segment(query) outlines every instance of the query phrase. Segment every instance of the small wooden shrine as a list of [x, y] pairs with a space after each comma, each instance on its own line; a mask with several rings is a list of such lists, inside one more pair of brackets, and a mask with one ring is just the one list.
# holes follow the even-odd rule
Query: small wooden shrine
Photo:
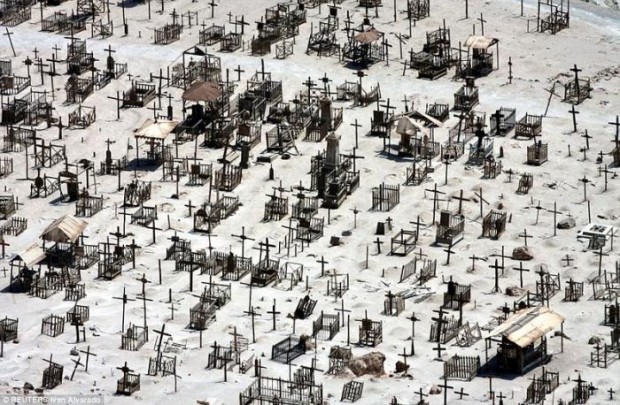
[[[514, 314], [492, 331], [490, 337], [486, 337], [486, 365], [499, 372], [521, 375], [530, 370], [549, 361], [551, 356], [548, 352], [546, 334], [563, 324], [565, 318], [547, 307], [542, 306], [525, 309]], [[488, 356], [488, 350], [491, 346], [492, 341], [498, 342], [499, 346], [495, 357], [491, 360]]]

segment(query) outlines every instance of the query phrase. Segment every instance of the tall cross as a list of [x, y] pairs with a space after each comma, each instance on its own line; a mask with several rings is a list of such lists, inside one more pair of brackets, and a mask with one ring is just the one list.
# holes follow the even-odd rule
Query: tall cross
[[528, 272], [531, 270], [524, 268], [523, 267], [523, 263], [524, 262], [520, 261], [519, 267], [514, 267], [511, 269], [519, 271], [520, 281], [520, 288], [523, 288], [523, 272]]
[[528, 241], [527, 243], [528, 238], [532, 238], [532, 236], [527, 234], [527, 230], [525, 228], [524, 231], [520, 234], [518, 236], [523, 238], [524, 240], [524, 244], [527, 248], [528, 245]]
[[122, 328], [121, 330], [124, 334], [124, 330], [125, 314], [126, 304], [130, 301], [136, 301], [133, 299], [129, 299], [126, 293], [125, 286], [124, 288], [122, 297], [113, 297], [113, 299], [118, 299], [122, 300], [123, 305], [122, 308]]
[[90, 345], [88, 345], [86, 350], [80, 350], [81, 353], [85, 353], [86, 354], [85, 367], [85, 371], [88, 372], [89, 357], [92, 356], [96, 357], [97, 355], [94, 353], [90, 351]]
[[245, 257], [245, 241], [247, 240], [254, 241], [254, 239], [249, 237], [245, 235], [245, 228], [243, 225], [242, 230], [242, 231], [240, 235], [231, 234], [232, 237], [238, 238], [241, 240], [242, 248], [242, 259], [246, 258]]
[[492, 291], [495, 292], [499, 292], [501, 291], [499, 287], [499, 274], [498, 270], [503, 267], [499, 265], [497, 259], [495, 259], [495, 263], [493, 265], [489, 265], [490, 268], [494, 269], [495, 274], [495, 278], [494, 287]]
[[573, 127], [573, 132], [577, 132], [577, 124], [576, 115], [580, 112], [575, 110], [575, 106], [574, 103], [571, 107], [571, 110], [567, 111], [572, 115]]
[[161, 352], [161, 347], [163, 340], [164, 336], [166, 336], [170, 337], [171, 335], [170, 333], [166, 333], [165, 330], [165, 322], [162, 326], [161, 330], [159, 330], [153, 329], [153, 333], [154, 331], [158, 336], [156, 339], [156, 349], [158, 354], [162, 353]]
[[447, 405], [447, 393], [448, 389], [453, 389], [454, 387], [448, 385], [447, 382], [447, 377], [444, 377], [444, 381], [442, 385], [439, 385], [439, 387], [443, 389], [443, 393], [444, 405]]
[[272, 309], [271, 311], [267, 311], [267, 313], [272, 315], [272, 330], [275, 331], [276, 329], [276, 316], [282, 312], [276, 311], [276, 301], [275, 297], [273, 301]]
[[481, 35], [484, 36], [484, 23], [487, 22], [483, 17], [483, 13], [481, 13], [479, 18], [476, 20], [480, 21], [481, 25]]

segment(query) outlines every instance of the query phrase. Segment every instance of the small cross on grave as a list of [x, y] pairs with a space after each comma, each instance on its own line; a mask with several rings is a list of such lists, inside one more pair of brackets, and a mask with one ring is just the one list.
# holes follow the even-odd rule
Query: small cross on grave
[[161, 348], [164, 336], [166, 336], [170, 337], [171, 335], [170, 333], [166, 333], [165, 330], [165, 322], [162, 326], [161, 330], [159, 330], [153, 329], [153, 333], [154, 331], [158, 336], [155, 342], [154, 349], [156, 348], [158, 354], [161, 353]]
[[255, 332], [255, 318], [256, 316], [260, 316], [260, 314], [255, 311], [253, 306], [252, 306], [249, 311], [244, 311], [245, 314], [251, 316], [252, 328], [252, 343], [256, 343]]
[[272, 315], [272, 330], [275, 331], [276, 329], [276, 316], [280, 314], [282, 312], [276, 311], [276, 301], [275, 297], [273, 301], [272, 309], [271, 311], [267, 311], [267, 313]]
[[384, 242], [379, 239], [381, 238], [377, 237], [375, 241], [373, 243], [377, 245], [377, 254], [381, 254], [381, 246]]
[[341, 299], [341, 307], [339, 308], [334, 308], [334, 310], [341, 313], [342, 321], [342, 325], [346, 324], [345, 323], [344, 315], [345, 317], [345, 312], [349, 313], [352, 311], [344, 308], [344, 299]]
[[514, 267], [511, 269], [518, 271], [519, 271], [520, 283], [520, 288], [523, 288], [523, 272], [529, 272], [530, 270], [523, 267], [523, 262], [521, 261], [520, 260], [519, 267]]
[[77, 360], [73, 359], [72, 360], [72, 361], [75, 365], [70, 378], [70, 381], [73, 381], [74, 376], [78, 366], [83, 366], [85, 365], [80, 362], [81, 358], [79, 356]]
[[493, 265], [489, 265], [490, 268], [494, 269], [495, 274], [495, 278], [494, 287], [492, 291], [492, 292], [496, 293], [501, 291], [499, 287], [499, 269], [503, 269], [503, 267], [498, 264], [498, 260], [496, 259], [495, 258], [495, 262]]
[[529, 239], [527, 238], [532, 238], [533, 236], [527, 234], [527, 230], [525, 228], [524, 231], [517, 236], [524, 238], [524, 244], [527, 248], [528, 244], [527, 241]]
[[575, 108], [574, 103], [571, 107], [571, 110], [567, 111], [572, 115], [573, 127], [573, 132], [577, 132], [577, 122], [576, 117], [578, 113], [579, 115], [579, 111], [576, 111]]
[[113, 297], [113, 299], [118, 299], [122, 300], [123, 305], [122, 308], [122, 326], [121, 331], [125, 330], [124, 326], [125, 318], [125, 314], [126, 304], [130, 301], [136, 301], [133, 299], [129, 299], [126, 293], [125, 286], [124, 288], [122, 297]]
[[487, 261], [487, 258], [485, 257], [479, 257], [474, 254], [468, 258], [472, 260], [472, 270], [470, 271], [475, 271], [475, 265], [476, 261], [480, 260], [485, 261]]
[[462, 400], [463, 398], [463, 396], [469, 396], [469, 394], [464, 392], [464, 388], [462, 386], [460, 390], [461, 391], [455, 391], [456, 394], [459, 395], [459, 400]]

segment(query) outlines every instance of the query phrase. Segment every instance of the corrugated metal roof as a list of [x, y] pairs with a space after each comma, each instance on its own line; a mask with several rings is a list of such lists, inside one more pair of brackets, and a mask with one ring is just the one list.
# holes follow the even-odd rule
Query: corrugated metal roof
[[14, 256], [11, 260], [11, 262], [19, 260], [23, 262], [25, 267], [30, 268], [45, 259], [46, 255], [42, 248], [35, 244], [26, 249], [25, 251], [20, 254]]
[[559, 326], [565, 319], [565, 318], [547, 307], [536, 307], [525, 309], [516, 313], [510, 317], [493, 331], [491, 332], [491, 336], [501, 335], [511, 342], [521, 347], [525, 347], [532, 343], [547, 333]]
[[81, 235], [88, 223], [71, 215], [66, 215], [52, 222], [43, 232], [40, 237], [45, 240], [59, 243], [74, 242]]
[[142, 126], [134, 131], [134, 136], [137, 138], [145, 138], [163, 140], [173, 131], [177, 124], [177, 121], [160, 121], [156, 122], [151, 119], [147, 119], [142, 125]]
[[470, 35], [466, 40], [464, 45], [469, 48], [480, 49], [486, 49], [495, 44], [499, 42], [499, 40], [495, 38], [490, 38], [483, 36]]

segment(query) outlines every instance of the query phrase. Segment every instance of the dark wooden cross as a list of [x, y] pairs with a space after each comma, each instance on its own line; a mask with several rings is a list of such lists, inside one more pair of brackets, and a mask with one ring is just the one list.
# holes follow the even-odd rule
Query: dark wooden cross
[[484, 36], [484, 23], [487, 22], [483, 17], [483, 13], [481, 13], [479, 18], [476, 20], [480, 21], [481, 25], [481, 35]]
[[438, 197], [440, 194], [444, 194], [446, 193], [437, 190], [437, 185], [435, 182], [434, 187], [434, 189], [426, 189], [424, 190], [433, 193], [433, 217], [432, 221], [434, 225], [435, 224], [437, 207]]
[[499, 394], [497, 397], [499, 400], [499, 405], [503, 405], [503, 399], [507, 397], [502, 394], [501, 390]]
[[601, 276], [602, 270], [602, 262], [603, 256], [609, 256], [609, 254], [603, 252], [603, 246], [600, 246], [599, 250], [592, 253], [599, 256], [598, 273], [599, 276]]
[[570, 69], [570, 71], [574, 72], [575, 76], [574, 82], [575, 86], [575, 89], [577, 93], [577, 100], [581, 99], [580, 98], [580, 92], [579, 79], [578, 75], [582, 70], [583, 69], [579, 69], [576, 64], [575, 64], [573, 68]]
[[119, 367], [115, 368], [123, 372], [123, 387], [127, 388], [127, 382], [128, 374], [134, 371], [127, 366], [127, 362], [126, 361], [122, 367]]
[[360, 124], [358, 124], [358, 120], [356, 118], [355, 121], [353, 124], [349, 124], [355, 128], [355, 147], [358, 148], [358, 129], [363, 126]]
[[86, 354], [85, 367], [85, 372], [88, 372], [88, 367], [90, 355], [95, 357], [98, 356], [94, 353], [90, 351], [90, 345], [88, 345], [86, 350], [80, 350], [81, 353], [85, 353]]
[[524, 231], [517, 236], [524, 238], [524, 244], [527, 248], [528, 245], [528, 241], [527, 243], [528, 238], [532, 238], [533, 236], [527, 234], [527, 230], [525, 228]]
[[260, 316], [260, 314], [255, 311], [253, 306], [252, 306], [249, 311], [244, 311], [245, 314], [251, 316], [252, 328], [252, 343], [256, 343], [255, 332], [255, 318], [256, 316]]
[[428, 394], [424, 394], [421, 387], [420, 387], [417, 393], [415, 394], [419, 396], [419, 399], [418, 404], [423, 405], [425, 404], [425, 402], [423, 398], [428, 396]]
[[575, 260], [567, 254], [562, 260], [562, 262], [565, 262], [565, 267], [570, 266], [571, 262]]
[[248, 240], [252, 241], [256, 240], [245, 235], [245, 228], [243, 225], [242, 230], [242, 231], [240, 235], [231, 234], [232, 237], [238, 238], [241, 240], [242, 248], [242, 254], [241, 256], [243, 260], [245, 257], [245, 241]]
[[79, 356], [77, 360], [73, 359], [72, 358], [72, 362], [75, 364], [70, 379], [70, 381], [73, 381], [74, 376], [78, 367], [79, 366], [83, 366], [85, 365], [80, 362], [81, 358]]
[[609, 400], [613, 400], [613, 394], [616, 392], [612, 389], [614, 388], [610, 388], [607, 392], [609, 393]]
[[145, 273], [143, 273], [142, 277], [134, 279], [142, 283], [142, 295], [145, 296], [145, 287], [147, 283], [151, 283], [151, 281], [146, 278]]
[[571, 107], [571, 110], [567, 111], [572, 115], [573, 127], [573, 132], [577, 132], [577, 124], [576, 115], [580, 113], [579, 112], [575, 110], [575, 108], [574, 103]]
[[476, 261], [480, 260], [485, 261], [487, 261], [487, 258], [483, 257], [479, 257], [474, 254], [468, 258], [472, 260], [472, 271], [475, 271], [475, 265]]
[[587, 129], [586, 129], [584, 134], [580, 136], [583, 138], [585, 138], [586, 142], [586, 148], [584, 149], [588, 150], [590, 149], [589, 140], [593, 138], [590, 134], [589, 136]]
[[416, 244], [420, 236], [420, 226], [425, 226], [427, 225], [423, 223], [420, 221], [420, 217], [418, 214], [416, 221], [409, 221], [409, 223], [415, 225], [416, 227], [416, 231], [415, 240]]
[[599, 166], [599, 175], [602, 173], [604, 173], [604, 191], [605, 193], [608, 189], [608, 174], [615, 173], [612, 171], [607, 169], [609, 168], [605, 164], [604, 169], [601, 169]]
[[508, 75], [509, 80], [509, 84], [512, 84], [512, 79], [514, 78], [512, 74], [512, 66], [513, 64], [510, 56], [509, 59], [508, 63], [509, 69], [509, 77]]
[[454, 199], [459, 200], [458, 213], [460, 216], [462, 213], [462, 205], [463, 201], [470, 201], [470, 199], [468, 198], [464, 198], [463, 195], [463, 191], [461, 188], [459, 196], [454, 196], [449, 198]]
[[275, 331], [276, 329], [276, 316], [282, 312], [276, 311], [276, 301], [275, 297], [273, 301], [272, 309], [271, 311], [267, 311], [267, 313], [272, 315], [272, 330]]
[[450, 264], [450, 260], [451, 254], [453, 254], [456, 252], [452, 250], [453, 244], [453, 243], [451, 240], [450, 243], [447, 249], [443, 249], [445, 250], [443, 251], [447, 253], [447, 258], [446, 265], [448, 265]]
[[[0, 233], [0, 240], [1, 254], [0, 258], [4, 258], [5, 256], [5, 249], [7, 246], [11, 246], [4, 240], [4, 234], [2, 233]], [[5, 272], [5, 276], [6, 278], [6, 274]]]
[[460, 390], [461, 391], [455, 391], [455, 393], [459, 395], [459, 400], [462, 400], [463, 398], [463, 396], [469, 396], [469, 394], [464, 392], [464, 388], [462, 386]]
[[324, 259], [324, 256], [321, 256], [321, 259], [316, 261], [321, 264], [321, 277], [325, 276], [324, 275], [325, 265], [326, 264], [330, 263], [328, 262]]
[[498, 264], [498, 260], [496, 259], [495, 258], [495, 262], [493, 265], [489, 265], [490, 268], [494, 269], [495, 275], [494, 289], [491, 291], [495, 293], [501, 291], [499, 287], [499, 269], [500, 269], [504, 268]]
[[334, 310], [341, 313], [342, 321], [342, 325], [346, 324], [345, 323], [345, 318], [344, 320], [345, 314], [345, 312], [349, 313], [352, 311], [344, 308], [344, 299], [341, 299], [341, 304], [340, 308], [335, 308]]
[[373, 243], [377, 245], [377, 254], [381, 254], [381, 246], [384, 242], [379, 239], [381, 238], [377, 237], [375, 241]]
[[210, 6], [211, 10], [211, 19], [215, 18], [214, 17], [214, 10], [218, 5], [219, 4], [215, 3], [215, 0], [211, 0], [211, 2], [210, 3], [206, 3]]
[[159, 336], [156, 338], [155, 345], [158, 354], [162, 353], [161, 352], [161, 348], [164, 336], [166, 336], [170, 337], [171, 335], [170, 333], [166, 333], [165, 330], [165, 322], [162, 326], [161, 330], [159, 330], [153, 329], [153, 333], [154, 332]]
[[444, 377], [444, 381], [442, 385], [439, 385], [439, 387], [443, 389], [443, 393], [444, 405], [447, 405], [447, 393], [448, 389], [452, 389], [455, 387], [447, 385], [447, 379], [448, 378]]
[[147, 317], [147, 308], [146, 303], [148, 301], [154, 301], [145, 297], [147, 296], [141, 295], [136, 297], [139, 299], [143, 302], [143, 326], [145, 331], [147, 331], [147, 339], [146, 339], [148, 342], [148, 336]]
[[124, 333], [125, 328], [124, 328], [126, 304], [130, 301], [136, 301], [133, 299], [129, 299], [126, 293], [126, 290], [124, 286], [122, 297], [113, 297], [113, 299], [118, 299], [122, 300], [122, 305], [123, 303], [122, 310], [122, 327], [121, 331]]
[[587, 201], [587, 184], [591, 182], [591, 180], [587, 179], [586, 175], [582, 178], [578, 180], [583, 183], [584, 199], [584, 201]]
[[117, 104], [117, 120], [120, 120], [121, 102], [123, 101], [123, 97], [120, 96], [120, 92], [118, 90], [116, 96], [116, 97], [109, 96], [106, 98], [113, 100], [115, 100]]
[[442, 160], [443, 165], [444, 163], [445, 169], [445, 174], [444, 185], [447, 185], [448, 183], [448, 168], [451, 163], [449, 159], [449, 158], [446, 157], [446, 159]]
[[14, 57], [16, 57], [16, 53], [14, 47], [11, 36], [13, 33], [14, 32], [10, 32], [8, 28], [5, 27], [6, 31], [3, 35], [8, 37], [8, 40], [10, 44]]
[[523, 267], [523, 262], [521, 261], [520, 260], [519, 267], [514, 267], [511, 269], [519, 271], [520, 281], [520, 288], [523, 288], [523, 272], [529, 272], [530, 270]]

